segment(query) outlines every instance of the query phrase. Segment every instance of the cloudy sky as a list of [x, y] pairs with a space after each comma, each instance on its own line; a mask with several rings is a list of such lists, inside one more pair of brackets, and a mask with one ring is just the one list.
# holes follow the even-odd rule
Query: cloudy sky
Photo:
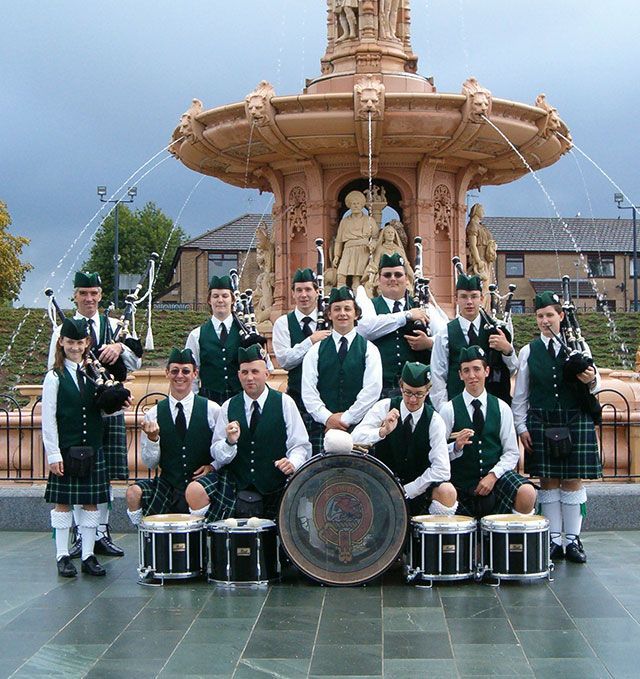
[[[278, 95], [299, 93], [306, 77], [316, 77], [325, 45], [326, 2], [322, 0], [109, 0], [100, 3], [77, 0], [21, 0], [5, 10], [0, 27], [0, 199], [7, 203], [13, 220], [13, 232], [33, 239], [25, 257], [36, 266], [23, 287], [21, 303], [41, 305], [44, 284], [57, 288], [85, 258], [100, 216], [82, 231], [100, 207], [95, 186], [105, 184], [110, 193], [166, 145], [176, 124], [194, 96], [208, 108], [239, 101], [263, 78], [272, 82]], [[472, 74], [497, 97], [531, 103], [543, 91], [572, 131], [574, 142], [599, 163], [631, 199], [640, 202], [638, 155], [640, 148], [637, 119], [640, 103], [638, 82], [640, 9], [634, 0], [540, 0], [536, 4], [515, 0], [412, 0], [412, 37], [421, 75], [433, 76], [440, 92], [460, 92], [461, 83]], [[269, 197], [234, 189], [210, 177], [197, 184], [200, 177], [170, 157], [138, 183], [137, 207], [154, 200], [172, 219], [178, 218], [187, 233], [194, 236], [247, 211], [261, 212], [269, 208]], [[615, 188], [584, 159], [568, 156], [539, 175], [563, 216], [618, 217], [612, 198]], [[529, 176], [509, 186], [483, 189], [480, 199], [489, 215], [554, 216], [553, 210], [533, 179]], [[168, 155], [165, 151], [147, 169]]]

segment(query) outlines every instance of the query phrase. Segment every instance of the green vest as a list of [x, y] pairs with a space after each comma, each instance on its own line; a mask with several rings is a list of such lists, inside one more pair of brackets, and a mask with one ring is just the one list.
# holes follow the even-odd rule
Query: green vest
[[[459, 319], [457, 318], [447, 324], [447, 328], [449, 357], [448, 358], [447, 392], [449, 401], [464, 391], [464, 384], [459, 377], [460, 359], [461, 349], [469, 346], [461, 327]], [[489, 347], [488, 343], [489, 335], [484, 328], [484, 323], [481, 324], [478, 340], [478, 345], [487, 352]]]
[[[375, 445], [375, 455], [391, 469], [403, 485], [415, 480], [430, 466], [429, 454], [431, 449], [429, 434], [429, 429], [434, 411], [431, 407], [425, 404], [422, 414], [411, 436], [406, 441], [401, 420], [391, 433]], [[400, 412], [401, 397], [391, 398], [390, 409], [395, 408]]]
[[237, 454], [228, 466], [234, 477], [238, 490], [243, 490], [251, 486], [255, 487], [260, 493], [266, 494], [276, 491], [285, 484], [283, 473], [274, 467], [274, 462], [286, 456], [287, 446], [287, 434], [282, 405], [282, 394], [270, 388], [259, 422], [252, 435], [246, 418], [243, 392], [231, 398], [228, 407], [228, 421], [239, 421], [241, 434], [237, 444]]
[[[290, 336], [290, 345], [292, 347], [302, 342], [306, 339], [303, 333], [297, 318], [294, 312], [289, 312], [287, 316], [288, 327]], [[287, 393], [300, 396], [301, 392], [302, 366], [302, 362], [299, 365], [289, 370], [288, 372]]]
[[59, 378], [59, 383], [56, 408], [56, 419], [60, 449], [65, 450], [71, 446], [89, 445], [97, 449], [102, 446], [103, 428], [101, 412], [95, 403], [95, 385], [86, 379], [82, 396], [69, 372], [64, 368], [55, 371]]
[[229, 391], [234, 393], [242, 390], [237, 374], [239, 367], [237, 356], [240, 345], [240, 338], [238, 326], [234, 319], [225, 346], [222, 345], [211, 320], [207, 320], [200, 328], [199, 346], [200, 352], [200, 379], [202, 386], [211, 391], [222, 393]]
[[318, 358], [318, 391], [321, 399], [327, 408], [333, 413], [346, 411], [356, 400], [358, 394], [362, 388], [366, 362], [366, 355], [367, 341], [361, 336], [356, 334], [342, 364], [339, 360], [333, 336], [329, 336], [320, 343]]
[[[472, 442], [464, 447], [464, 451], [461, 457], [451, 461], [451, 481], [457, 488], [466, 489], [473, 487], [493, 468], [500, 458], [503, 452], [500, 437], [501, 418], [498, 399], [487, 393], [487, 410], [483, 431], [473, 437]], [[474, 428], [462, 395], [461, 394], [452, 399], [454, 414], [453, 432], [466, 428]]]
[[529, 371], [529, 407], [544, 410], [575, 409], [581, 409], [578, 391], [579, 387], [578, 383], [569, 383], [564, 380], [562, 372], [565, 360], [563, 352], [559, 352], [554, 361], [550, 357], [542, 339], [538, 337], [530, 343], [530, 353], [527, 363]]
[[191, 416], [184, 442], [178, 435], [170, 410], [169, 398], [159, 401], [157, 408], [157, 419], [160, 430], [160, 461], [161, 475], [174, 489], [185, 490], [192, 477], [195, 470], [204, 465], [212, 463], [210, 448], [213, 433], [209, 426], [207, 415], [208, 400], [195, 394]]
[[[431, 354], [430, 350], [418, 351], [413, 351], [404, 337], [407, 332], [407, 327], [403, 326], [388, 334], [373, 340], [381, 355], [383, 370], [383, 388], [394, 388], [398, 386], [398, 382], [405, 362], [420, 362], [429, 365]], [[373, 298], [373, 305], [378, 315], [391, 313], [387, 304], [382, 296]], [[414, 307], [412, 300], [407, 296], [405, 308], [410, 309]]]

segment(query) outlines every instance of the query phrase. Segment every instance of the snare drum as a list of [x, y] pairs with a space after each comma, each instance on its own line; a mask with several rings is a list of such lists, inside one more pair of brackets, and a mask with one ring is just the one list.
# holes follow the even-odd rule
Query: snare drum
[[474, 518], [463, 516], [424, 515], [412, 517], [410, 533], [405, 551], [405, 574], [407, 583], [423, 586], [431, 587], [433, 581], [459, 580], [472, 578], [475, 574], [475, 555], [477, 522]]
[[486, 572], [498, 579], [498, 585], [501, 579], [535, 579], [547, 577], [551, 580], [551, 572], [554, 566], [550, 562], [549, 521], [545, 516], [504, 514], [502, 515], [490, 515], [481, 519], [481, 560], [480, 575]]
[[208, 562], [208, 580], [218, 585], [231, 587], [238, 586], [261, 586], [280, 578], [279, 544], [275, 522], [267, 519], [243, 518], [217, 521], [207, 525]]
[[148, 579], [183, 579], [201, 576], [205, 570], [204, 518], [186, 514], [167, 514], [146, 516], [139, 525], [139, 564], [138, 571], [141, 584], [151, 584]]

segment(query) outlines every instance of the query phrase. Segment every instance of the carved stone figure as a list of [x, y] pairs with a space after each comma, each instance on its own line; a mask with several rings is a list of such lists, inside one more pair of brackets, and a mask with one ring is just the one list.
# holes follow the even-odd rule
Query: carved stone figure
[[355, 99], [356, 119], [367, 119], [370, 113], [373, 119], [382, 117], [384, 106], [384, 97], [385, 87], [380, 79], [371, 75], [366, 75], [358, 82], [354, 86]]
[[[388, 223], [381, 231], [379, 236], [377, 245], [363, 277], [360, 283], [366, 288], [368, 296], [373, 296], [376, 287], [378, 282], [378, 272], [380, 259], [384, 254], [391, 255], [397, 253], [401, 255], [405, 262], [404, 268], [406, 272], [409, 288], [413, 289], [414, 274], [407, 258], [405, 249], [402, 243], [398, 230], [394, 224]], [[397, 220], [393, 220], [397, 222], [402, 228], [402, 224]]]
[[401, 221], [396, 219], [392, 219], [386, 224], [393, 226], [396, 230], [401, 243], [406, 251], [408, 243], [408, 238], [406, 230], [404, 226]]
[[443, 231], [450, 232], [451, 228], [451, 218], [452, 202], [451, 193], [448, 187], [443, 184], [439, 184], [434, 191], [434, 221], [436, 231]]
[[374, 184], [371, 191], [368, 189], [364, 191], [367, 201], [367, 205], [376, 224], [381, 224], [382, 218], [382, 213], [384, 209], [388, 205], [385, 188]]
[[484, 122], [483, 116], [488, 117], [490, 113], [491, 105], [491, 92], [479, 84], [476, 78], [470, 77], [463, 83], [462, 92], [467, 98], [467, 102], [465, 106], [465, 112], [471, 122], [478, 123]]
[[194, 98], [190, 107], [181, 115], [179, 130], [180, 135], [189, 141], [194, 142], [196, 139], [196, 134], [194, 128], [194, 121], [196, 116], [202, 112], [203, 108], [203, 102]]
[[273, 110], [270, 103], [271, 98], [275, 96], [275, 91], [272, 85], [268, 81], [262, 80], [255, 90], [248, 94], [245, 98], [245, 108], [247, 117], [251, 123], [260, 126], [268, 124], [273, 115]]
[[337, 231], [334, 248], [333, 266], [337, 268], [337, 286], [348, 284], [347, 278], [351, 278], [351, 287], [355, 289], [358, 285], [368, 266], [370, 257], [376, 246], [376, 237], [379, 229], [374, 220], [365, 211], [366, 199], [363, 193], [359, 191], [350, 191], [345, 198], [345, 205], [350, 209], [350, 213], [342, 218]]
[[542, 93], [535, 99], [535, 106], [544, 110], [547, 114], [546, 118], [541, 120], [539, 126], [541, 136], [546, 139], [550, 137], [552, 133], [559, 131], [561, 127], [561, 121], [556, 108], [552, 106], [546, 99], [546, 95]]
[[334, 0], [333, 10], [336, 17], [339, 28], [340, 28], [336, 42], [341, 42], [347, 39], [352, 39], [358, 37], [358, 10], [359, 0]]
[[492, 272], [495, 265], [497, 245], [489, 229], [481, 223], [484, 216], [484, 208], [480, 203], [476, 203], [471, 209], [466, 231], [467, 259], [467, 273], [478, 275], [482, 281], [483, 293], [487, 293], [488, 285], [492, 279]]
[[299, 233], [306, 236], [307, 216], [307, 198], [306, 193], [302, 187], [296, 186], [291, 189], [289, 196], [289, 211], [288, 228], [290, 240], [293, 240]]
[[379, 21], [379, 34], [382, 39], [398, 39], [397, 30], [398, 18], [398, 14], [401, 4], [401, 0], [380, 0]]
[[270, 313], [273, 305], [273, 293], [275, 282], [274, 264], [275, 260], [275, 245], [265, 225], [261, 223], [256, 232], [257, 243], [256, 252], [257, 263], [260, 273], [256, 280], [256, 288], [253, 299], [257, 325], [260, 333], [271, 329]]

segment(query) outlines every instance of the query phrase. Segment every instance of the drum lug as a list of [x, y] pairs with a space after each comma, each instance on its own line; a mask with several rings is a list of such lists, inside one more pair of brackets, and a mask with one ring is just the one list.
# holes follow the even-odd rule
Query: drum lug
[[553, 582], [554, 580], [552, 574], [555, 569], [555, 566], [553, 562], [549, 562], [548, 566], [548, 570], [547, 577], [549, 582]]
[[477, 564], [475, 571], [474, 577], [474, 581], [480, 583], [483, 579], [485, 574], [488, 570], [487, 567], [482, 564]]
[[138, 584], [145, 586], [156, 587], [161, 587], [164, 583], [163, 579], [156, 578], [153, 569], [148, 567], [142, 568], [139, 567], [137, 570], [139, 575]]

